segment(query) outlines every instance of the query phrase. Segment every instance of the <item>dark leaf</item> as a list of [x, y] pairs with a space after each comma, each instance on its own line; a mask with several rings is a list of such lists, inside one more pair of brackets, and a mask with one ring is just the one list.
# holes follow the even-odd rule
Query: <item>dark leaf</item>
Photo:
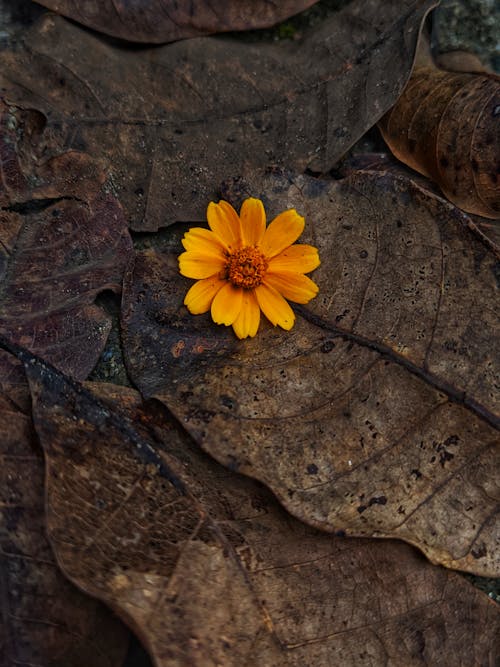
[[128, 633], [124, 626], [100, 603], [77, 590], [60, 572], [45, 534], [44, 485], [44, 466], [43, 457], [31, 424], [31, 418], [18, 410], [4, 394], [0, 394], [0, 517], [2, 528], [0, 532], [0, 611], [2, 615], [0, 626], [0, 664], [4, 667], [18, 667], [26, 665], [37, 667], [61, 666], [70, 667], [121, 667], [127, 647]]
[[387, 113], [379, 124], [382, 133], [391, 150], [398, 159], [423, 174], [433, 179], [451, 201], [468, 212], [494, 219], [500, 217], [500, 78], [492, 74], [453, 73], [440, 70], [433, 66], [416, 68], [401, 97], [393, 108]]
[[230, 329], [212, 324], [209, 315], [191, 316], [181, 303], [191, 282], [179, 275], [175, 255], [139, 254], [125, 281], [122, 318], [126, 360], [132, 380], [145, 396], [158, 396], [201, 445], [221, 463], [264, 481], [295, 516], [324, 529], [360, 536], [397, 537], [419, 546], [433, 562], [496, 577], [500, 570], [498, 540], [498, 399], [498, 356], [494, 353], [498, 320], [495, 256], [467, 226], [468, 218], [457, 209], [405, 179], [370, 173], [331, 183], [303, 177], [270, 176], [264, 186], [255, 183], [248, 191], [263, 197], [269, 217], [290, 206], [306, 217], [305, 241], [318, 246], [322, 264], [312, 275], [321, 292], [307, 307], [297, 307], [298, 320], [290, 335], [263, 323], [256, 338], [238, 342]]
[[[346, 177], [356, 171], [371, 171], [394, 174], [394, 176], [407, 178], [434, 196], [443, 196], [437, 185], [428, 178], [406, 166], [389, 153], [369, 153], [365, 154], [356, 154], [348, 157], [342, 164], [338, 172]], [[469, 213], [467, 223], [467, 216], [463, 217], [464, 221], [480, 235], [491, 247], [494, 252], [500, 257], [500, 219], [493, 220]]]
[[[107, 289], [120, 292], [124, 267], [133, 249], [123, 214], [117, 199], [100, 191], [104, 175], [93, 159], [78, 152], [63, 153], [43, 162], [38, 159], [37, 152], [42, 150], [33, 120], [37, 115], [20, 109], [4, 107], [0, 129], [1, 184], [0, 201], [6, 206], [0, 213], [0, 333], [40, 354], [72, 376], [83, 380], [93, 368], [105, 343], [110, 327], [110, 319], [102, 309], [93, 303], [98, 293]], [[10, 381], [15, 373], [11, 360], [0, 357], [1, 384], [23, 384], [19, 378]]]
[[157, 406], [141, 406], [138, 394], [117, 387], [106, 390], [104, 401], [27, 354], [23, 355], [32, 392], [35, 421], [47, 458], [49, 538], [66, 573], [82, 588], [113, 606], [139, 633], [158, 667], [173, 665], [198, 666], [259, 664], [280, 667], [385, 664], [388, 654], [396, 665], [433, 664], [444, 655], [444, 664], [481, 664], [498, 658], [499, 608], [452, 572], [430, 566], [408, 546], [391, 542], [346, 540], [321, 534], [286, 516], [269, 493], [258, 484], [227, 471], [203, 455]]
[[243, 168], [277, 163], [299, 170], [328, 171], [350, 146], [394, 104], [410, 73], [421, 21], [434, 4], [433, 0], [377, 1], [358, 0], [308, 33], [301, 42], [287, 45], [274, 43], [250, 44], [225, 38], [197, 38], [154, 49], [127, 50], [108, 44], [91, 33], [55, 16], [45, 16], [26, 36], [15, 52], [0, 52], [0, 82], [7, 100], [41, 111], [48, 119], [43, 138], [53, 153], [67, 148], [84, 150], [110, 164], [109, 184], [119, 196], [133, 230], [154, 230], [178, 220], [204, 219], [207, 202], [216, 196], [217, 184], [242, 172]]
[[39, 112], [10, 106], [0, 98], [0, 204], [6, 207], [34, 200], [53, 199], [69, 197], [88, 201], [95, 198], [105, 180], [105, 174], [101, 163], [87, 154], [74, 150], [54, 155], [48, 158], [45, 154], [47, 148], [42, 137], [47, 119]]
[[162, 43], [219, 32], [257, 29], [271, 26], [313, 5], [318, 0], [282, 0], [275, 2], [268, 0], [143, 0], [139, 2], [131, 0], [102, 0], [98, 3], [81, 2], [80, 0], [36, 0], [39, 4], [94, 29], [116, 37], [135, 42]]

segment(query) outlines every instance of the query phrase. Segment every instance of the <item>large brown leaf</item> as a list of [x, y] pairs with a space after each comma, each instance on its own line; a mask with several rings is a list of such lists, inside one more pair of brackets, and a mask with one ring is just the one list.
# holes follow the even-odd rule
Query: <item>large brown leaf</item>
[[264, 324], [256, 339], [239, 342], [228, 328], [215, 326], [208, 315], [192, 317], [181, 304], [191, 282], [179, 276], [175, 255], [140, 253], [125, 280], [122, 318], [126, 360], [131, 378], [145, 396], [158, 396], [206, 450], [222, 463], [264, 481], [294, 515], [320, 528], [361, 536], [397, 537], [419, 546], [432, 561], [478, 573], [499, 575], [498, 484], [498, 355], [494, 355], [498, 317], [495, 256], [467, 226], [466, 215], [408, 181], [388, 175], [364, 174], [330, 184], [305, 177], [270, 176], [263, 188], [254, 184], [253, 195], [262, 193], [270, 216], [287, 207], [294, 207], [307, 219], [305, 240], [318, 246], [322, 265], [313, 275], [321, 294], [306, 307], [297, 308], [299, 318], [290, 335]]
[[64, 570], [79, 586], [113, 606], [140, 634], [158, 666], [272, 665], [278, 667], [380, 664], [421, 665], [481, 664], [498, 659], [499, 608], [453, 573], [431, 566], [404, 544], [337, 539], [310, 529], [287, 516], [267, 491], [254, 482], [227, 471], [205, 456], [162, 412], [141, 405], [137, 394], [117, 387], [106, 389], [105, 402], [28, 354], [23, 354], [33, 398], [35, 424], [47, 457], [48, 513], [49, 536]]
[[39, 110], [48, 118], [43, 138], [52, 151], [77, 148], [106, 159], [110, 166], [110, 186], [118, 194], [133, 230], [154, 230], [178, 220], [203, 219], [207, 201], [215, 196], [219, 182], [239, 174], [243, 168], [281, 162], [289, 168], [327, 171], [352, 144], [394, 104], [410, 73], [421, 21], [433, 4], [433, 0], [357, 0], [306, 35], [302, 42], [288, 45], [273, 43], [250, 44], [225, 38], [197, 38], [154, 49], [128, 50], [111, 45], [59, 17], [45, 16], [25, 37], [17, 50], [0, 53], [0, 84], [8, 101]]
[[[110, 327], [110, 319], [104, 311], [93, 303], [98, 293], [107, 289], [120, 292], [124, 267], [132, 251], [132, 246], [121, 207], [116, 199], [100, 190], [105, 175], [99, 165], [87, 155], [71, 151], [43, 160], [37, 155], [44, 152], [40, 143], [39, 114], [0, 104], [0, 201], [5, 207], [0, 213], [0, 332], [37, 352], [74, 377], [84, 379], [93, 368], [105, 343]], [[2, 382], [11, 384], [13, 366], [3, 355], [0, 359]], [[36, 200], [49, 198], [38, 206]]]
[[2, 618], [0, 625], [0, 664], [4, 667], [18, 667], [22, 665], [41, 667], [60, 665], [66, 667], [118, 667], [122, 665], [128, 642], [128, 631], [102, 604], [78, 591], [60, 572], [45, 533], [44, 482], [44, 465], [42, 453], [33, 430], [31, 419], [16, 408], [4, 394], [0, 394], [0, 520], [2, 528], [0, 532], [0, 611]]
[[489, 218], [500, 218], [500, 77], [490, 74], [453, 73], [444, 71], [430, 65], [416, 68], [397, 104], [387, 113], [379, 124], [382, 133], [391, 150], [401, 161], [434, 180], [450, 200], [465, 210]]
[[131, 0], [102, 0], [98, 3], [81, 2], [81, 0], [36, 0], [40, 4], [92, 28], [116, 37], [136, 42], [155, 43], [162, 43], [219, 32], [256, 29], [271, 26], [313, 5], [318, 0], [282, 0], [278, 3], [271, 0], [166, 0], [143, 0], [139, 3]]

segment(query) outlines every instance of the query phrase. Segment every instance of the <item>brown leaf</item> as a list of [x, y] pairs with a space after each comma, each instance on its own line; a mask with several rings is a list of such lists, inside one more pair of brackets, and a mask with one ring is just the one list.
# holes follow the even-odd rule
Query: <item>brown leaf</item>
[[384, 117], [379, 124], [382, 135], [397, 158], [419, 172], [435, 180], [450, 201], [469, 212], [490, 218], [500, 218], [500, 134], [499, 130], [500, 114], [500, 78], [492, 74], [477, 74], [445, 72], [434, 67], [417, 67], [398, 102]]
[[87, 204], [64, 200], [37, 213], [25, 215], [22, 219], [14, 213], [7, 215], [19, 224], [15, 250], [4, 258], [8, 264], [6, 276], [0, 289], [0, 332], [51, 360], [58, 367], [77, 378], [84, 379], [93, 368], [105, 344], [110, 328], [110, 318], [101, 308], [93, 304], [96, 295], [105, 289], [120, 290], [122, 273], [131, 251], [131, 243], [121, 209], [113, 197], [104, 197]]
[[107, 389], [105, 402], [27, 354], [23, 354], [32, 393], [36, 426], [47, 456], [49, 535], [64, 571], [82, 588], [113, 606], [140, 634], [158, 667], [180, 665], [201, 667], [257, 664], [278, 666], [386, 664], [388, 654], [396, 665], [434, 664], [438, 656], [446, 656], [445, 664], [482, 664], [498, 657], [497, 637], [500, 626], [499, 610], [489, 599], [453, 573], [429, 565], [404, 544], [339, 539], [316, 532], [285, 515], [269, 493], [258, 484], [223, 469], [199, 451], [154, 405], [141, 406], [137, 394], [121, 388]]
[[4, 396], [8, 398], [12, 406], [26, 414], [30, 413], [31, 405], [29, 391], [22, 366], [15, 357], [1, 349], [0, 351], [0, 391]]
[[[83, 380], [93, 368], [105, 343], [110, 327], [110, 319], [104, 311], [93, 303], [98, 293], [107, 289], [120, 292], [124, 267], [132, 250], [132, 246], [123, 213], [117, 200], [99, 191], [104, 176], [94, 161], [86, 155], [72, 151], [42, 162], [37, 159], [37, 152], [43, 150], [34, 139], [34, 113], [12, 108], [3, 110], [0, 138], [1, 178], [0, 201], [6, 205], [0, 214], [0, 333], [39, 353], [72, 376]], [[14, 372], [12, 362], [0, 356], [0, 364], [3, 386]], [[18, 385], [23, 382], [16, 378], [13, 383]], [[38, 204], [36, 200], [50, 198]]]
[[441, 53], [436, 56], [436, 63], [439, 68], [449, 71], [463, 72], [488, 73], [492, 72], [491, 68], [487, 67], [479, 57], [477, 54], [467, 51], [457, 50]]
[[78, 591], [60, 572], [45, 534], [44, 485], [44, 465], [42, 453], [36, 440], [30, 417], [19, 411], [4, 394], [0, 394], [0, 494], [2, 531], [0, 542], [0, 569], [2, 573], [1, 585], [0, 664], [4, 667], [61, 665], [67, 667], [118, 667], [122, 665], [128, 642], [128, 631], [102, 604]]
[[278, 3], [270, 0], [185, 0], [176, 3], [171, 0], [143, 0], [139, 3], [131, 0], [102, 0], [98, 3], [83, 3], [78, 0], [35, 0], [41, 5], [94, 29], [116, 37], [135, 42], [162, 43], [219, 32], [247, 30], [269, 27], [313, 5], [318, 0], [282, 0]]
[[72, 197], [87, 200], [95, 198], [105, 180], [105, 174], [100, 162], [86, 154], [73, 150], [46, 158], [46, 147], [41, 137], [47, 120], [40, 112], [10, 106], [0, 98], [0, 205], [7, 206], [33, 200], [67, 197]]
[[[343, 162], [338, 171], [343, 177], [348, 176], [356, 171], [369, 171], [389, 173], [397, 177], [403, 177], [409, 179], [421, 188], [433, 196], [439, 197], [443, 195], [435, 183], [428, 178], [412, 170], [404, 165], [389, 153], [361, 153], [350, 156]], [[463, 216], [464, 221], [481, 236], [500, 259], [500, 219], [494, 220], [481, 217], [470, 213], [467, 217]]]
[[317, 246], [322, 263], [313, 275], [321, 294], [306, 307], [297, 307], [298, 321], [289, 335], [264, 323], [256, 338], [238, 342], [230, 329], [212, 324], [209, 315], [191, 316], [181, 304], [191, 282], [179, 275], [175, 255], [140, 253], [125, 279], [122, 316], [125, 357], [131, 378], [144, 395], [159, 397], [200, 444], [221, 463], [264, 481], [294, 515], [327, 531], [344, 530], [351, 535], [401, 538], [420, 547], [433, 562], [495, 577], [500, 571], [498, 544], [498, 392], [495, 387], [499, 358], [494, 354], [498, 311], [495, 306], [495, 256], [465, 225], [465, 214], [406, 180], [387, 175], [359, 174], [343, 181], [327, 182], [301, 177], [269, 176], [264, 186], [254, 184], [250, 192], [263, 195], [269, 219], [285, 207], [294, 207], [307, 219], [304, 240]]
[[109, 186], [116, 189], [133, 229], [150, 231], [178, 220], [204, 219], [206, 202], [215, 197], [219, 183], [242, 172], [243, 168], [279, 163], [298, 170], [328, 171], [349, 147], [394, 104], [410, 73], [421, 21], [434, 4], [434, 0], [401, 1], [357, 0], [306, 35], [302, 42], [286, 45], [274, 43], [250, 44], [225, 38], [198, 38], [152, 49], [128, 50], [114, 46], [60, 18], [46, 15], [25, 37], [15, 52], [0, 52], [0, 84], [8, 101], [38, 110], [48, 117], [44, 137], [53, 152], [67, 148], [84, 150], [111, 165]]

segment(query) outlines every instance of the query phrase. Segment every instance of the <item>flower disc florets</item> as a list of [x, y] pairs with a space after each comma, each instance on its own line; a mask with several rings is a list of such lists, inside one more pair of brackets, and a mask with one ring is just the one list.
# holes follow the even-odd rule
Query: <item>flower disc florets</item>
[[262, 284], [265, 275], [268, 267], [268, 262], [260, 251], [255, 247], [247, 246], [231, 254], [228, 259], [226, 267], [228, 280], [236, 287], [241, 287], [245, 289], [252, 289]]

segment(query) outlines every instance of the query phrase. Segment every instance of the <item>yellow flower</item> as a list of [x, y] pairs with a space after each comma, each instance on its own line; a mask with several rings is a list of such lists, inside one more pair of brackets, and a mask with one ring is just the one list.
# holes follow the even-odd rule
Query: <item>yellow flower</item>
[[270, 322], [287, 330], [291, 329], [296, 318], [286, 299], [304, 304], [316, 296], [319, 290], [316, 284], [304, 274], [314, 270], [320, 263], [317, 249], [309, 245], [294, 243], [304, 230], [304, 219], [293, 209], [282, 212], [266, 227], [266, 218], [263, 204], [259, 199], [249, 198], [244, 201], [239, 215], [228, 202], [210, 203], [207, 210], [207, 218], [210, 229], [192, 228], [185, 235], [182, 241], [185, 251], [179, 257], [180, 274], [198, 281], [187, 292], [184, 303], [193, 315], [210, 311], [214, 322], [232, 327], [238, 338], [254, 337], [259, 327], [261, 309]]

